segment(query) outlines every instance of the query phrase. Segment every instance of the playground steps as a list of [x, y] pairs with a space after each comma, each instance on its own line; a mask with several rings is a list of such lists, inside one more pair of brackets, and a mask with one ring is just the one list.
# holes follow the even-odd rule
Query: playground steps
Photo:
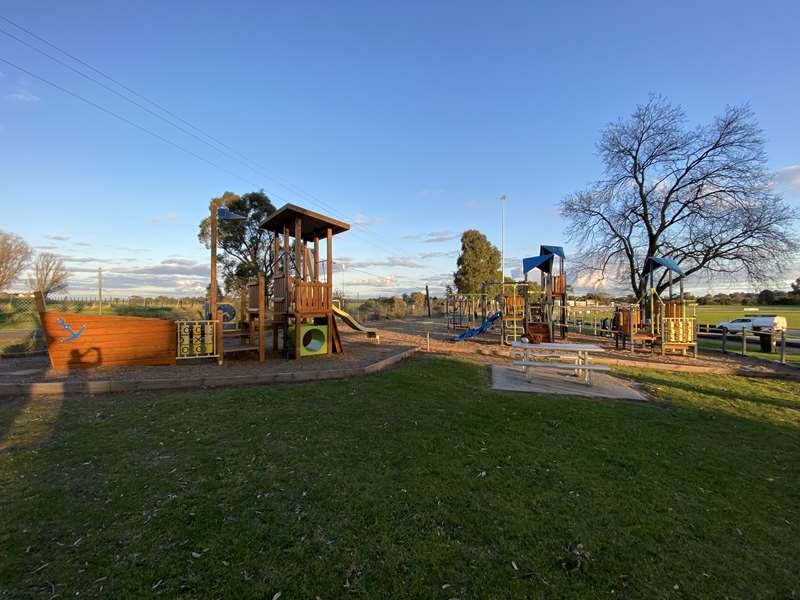
[[235, 345], [237, 346], [224, 347], [224, 354], [232, 354], [242, 352], [258, 351], [258, 345]]

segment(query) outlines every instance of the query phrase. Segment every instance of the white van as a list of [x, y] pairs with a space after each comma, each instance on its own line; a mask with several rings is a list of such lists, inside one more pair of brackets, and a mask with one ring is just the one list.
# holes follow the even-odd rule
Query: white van
[[786, 317], [774, 315], [759, 315], [757, 316], [743, 317], [717, 324], [716, 327], [724, 331], [733, 332], [739, 332], [746, 328], [749, 331], [773, 331], [777, 332], [785, 330], [787, 327]]

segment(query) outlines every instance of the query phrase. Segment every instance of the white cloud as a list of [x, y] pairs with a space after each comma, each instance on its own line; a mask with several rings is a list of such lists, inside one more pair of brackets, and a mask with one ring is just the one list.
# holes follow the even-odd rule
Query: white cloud
[[375, 224], [379, 223], [383, 221], [383, 217], [375, 216], [368, 216], [361, 213], [357, 213], [350, 223], [355, 226], [363, 229]]
[[62, 260], [66, 263], [106, 263], [111, 262], [110, 259], [102, 259], [93, 257], [89, 257], [71, 256], [61, 255]]
[[68, 241], [70, 238], [70, 236], [60, 235], [45, 235], [44, 237], [49, 240], [56, 241]]
[[109, 245], [108, 247], [114, 249], [130, 252], [138, 253], [141, 252], [146, 252], [150, 249], [142, 248], [129, 247], [125, 246]]
[[19, 91], [5, 95], [3, 99], [8, 102], [24, 104], [29, 104], [39, 102], [40, 98], [27, 89], [21, 89]]
[[155, 217], [151, 219], [152, 224], [156, 224], [167, 221], [174, 221], [178, 219], [177, 213], [171, 212], [164, 215]]
[[177, 219], [177, 213], [167, 213], [166, 215], [160, 216], [155, 217], [150, 220], [154, 224], [158, 224], [167, 221], [173, 221]]
[[800, 191], [800, 164], [785, 167], [777, 171], [773, 179], [773, 184], [778, 187], [788, 189], [794, 191]]
[[460, 238], [460, 234], [450, 231], [434, 231], [423, 234], [410, 234], [401, 236], [400, 239], [405, 240], [416, 240], [421, 241], [424, 243], [436, 243], [449, 241]]
[[334, 260], [334, 265], [344, 265], [345, 269], [364, 269], [374, 267], [394, 267], [421, 268], [422, 266], [411, 257], [391, 256], [383, 260], [363, 261], [358, 261], [342, 258], [338, 260]]
[[420, 258], [427, 260], [428, 259], [444, 257], [454, 257], [458, 255], [458, 250], [454, 250], [452, 251], [438, 251], [426, 252], [419, 254]]
[[460, 238], [460, 234], [448, 231], [440, 231], [436, 232], [432, 232], [428, 233], [423, 241], [425, 243], [436, 243], [449, 241]]
[[384, 288], [395, 287], [397, 283], [397, 275], [391, 274], [384, 277], [376, 278], [354, 279], [353, 280], [349, 279], [344, 284], [346, 288], [357, 287]]
[[170, 257], [161, 261], [161, 265], [173, 265], [185, 267], [191, 267], [200, 264], [196, 261], [179, 257]]

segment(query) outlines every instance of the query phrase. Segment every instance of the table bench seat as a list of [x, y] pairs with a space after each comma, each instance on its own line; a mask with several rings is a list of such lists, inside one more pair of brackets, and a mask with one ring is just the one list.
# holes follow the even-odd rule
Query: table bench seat
[[513, 365], [517, 366], [543, 368], [554, 368], [568, 370], [582, 370], [605, 371], [609, 371], [610, 369], [609, 365], [599, 364], [592, 364], [584, 365], [569, 363], [560, 363], [541, 361], [514, 361]]
[[523, 357], [523, 359], [532, 358], [547, 358], [563, 360], [573, 360], [578, 361], [581, 357], [576, 354], [566, 354], [544, 353], [518, 352], [512, 352], [511, 357]]

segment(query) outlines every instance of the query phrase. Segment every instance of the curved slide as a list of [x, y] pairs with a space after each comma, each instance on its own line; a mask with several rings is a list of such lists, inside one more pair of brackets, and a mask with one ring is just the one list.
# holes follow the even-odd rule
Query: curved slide
[[379, 342], [379, 337], [378, 330], [366, 327], [350, 315], [350, 314], [334, 305], [332, 308], [335, 315], [339, 317], [342, 321], [352, 329], [361, 332], [366, 333], [368, 338], [372, 338]]
[[482, 334], [489, 329], [490, 329], [496, 320], [501, 317], [502, 313], [501, 311], [497, 311], [497, 312], [488, 317], [479, 327], [471, 329], [453, 338], [453, 341], [462, 341]]

